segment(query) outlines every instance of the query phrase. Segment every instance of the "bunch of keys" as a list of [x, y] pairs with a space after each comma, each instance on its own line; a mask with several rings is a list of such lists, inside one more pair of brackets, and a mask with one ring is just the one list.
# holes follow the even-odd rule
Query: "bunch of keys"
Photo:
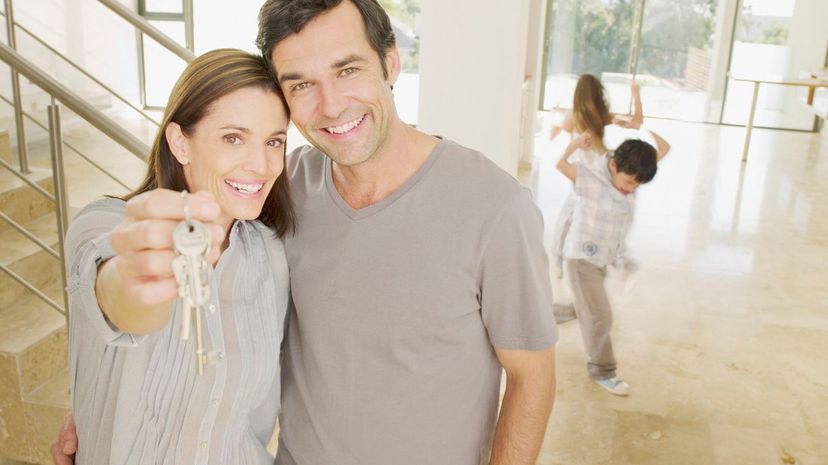
[[209, 356], [204, 353], [201, 314], [203, 307], [208, 303], [210, 296], [210, 280], [212, 269], [207, 259], [210, 249], [210, 232], [203, 223], [191, 218], [188, 202], [188, 194], [186, 190], [181, 192], [184, 202], [184, 212], [185, 220], [177, 225], [173, 233], [173, 244], [177, 255], [172, 264], [174, 276], [178, 284], [178, 295], [181, 300], [182, 318], [181, 338], [185, 340], [189, 339], [191, 324], [195, 320], [196, 342], [196, 356], [199, 375], [203, 374], [204, 367], [208, 362]]

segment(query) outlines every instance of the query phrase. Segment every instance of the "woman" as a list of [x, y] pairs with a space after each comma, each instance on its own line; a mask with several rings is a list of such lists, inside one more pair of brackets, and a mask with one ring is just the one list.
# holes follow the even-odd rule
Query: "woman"
[[[273, 463], [266, 449], [279, 410], [280, 388], [279, 356], [288, 291], [287, 267], [281, 240], [275, 239], [293, 230], [294, 218], [288, 182], [283, 173], [288, 110], [264, 60], [241, 51], [225, 49], [209, 52], [191, 62], [174, 87], [149, 159], [147, 176], [140, 187], [122, 199], [112, 198], [93, 202], [78, 215], [69, 229], [66, 242], [70, 303], [70, 372], [73, 406], [78, 436], [77, 464]], [[188, 201], [193, 217], [202, 221], [212, 230], [211, 262], [216, 263], [210, 300], [202, 313], [205, 345], [211, 361], [201, 376], [196, 375], [195, 338], [181, 339], [182, 314], [171, 264], [174, 258], [172, 231], [183, 218], [182, 189], [193, 193]]]

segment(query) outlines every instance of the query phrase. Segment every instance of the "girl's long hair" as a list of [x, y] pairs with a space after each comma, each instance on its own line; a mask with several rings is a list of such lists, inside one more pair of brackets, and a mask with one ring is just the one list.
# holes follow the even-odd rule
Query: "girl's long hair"
[[606, 97], [606, 91], [598, 78], [591, 74], [583, 74], [578, 78], [573, 100], [573, 119], [575, 129], [578, 133], [587, 132], [593, 137], [593, 147], [603, 152], [606, 148], [603, 143], [604, 127], [612, 122], [613, 118], [609, 111], [609, 107]]

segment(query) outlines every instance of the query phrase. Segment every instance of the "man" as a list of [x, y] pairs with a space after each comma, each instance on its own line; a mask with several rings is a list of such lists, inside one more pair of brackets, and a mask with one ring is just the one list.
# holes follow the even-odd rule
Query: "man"
[[[395, 111], [392, 90], [401, 68], [388, 16], [375, 0], [269, 0], [260, 10], [258, 43], [285, 94], [294, 123], [312, 145], [292, 154], [288, 163], [298, 215], [297, 233], [286, 240], [294, 308], [289, 317], [284, 358], [280, 443], [276, 461], [279, 465], [368, 464], [535, 464], [555, 395], [554, 344], [557, 340], [546, 257], [542, 244], [542, 218], [526, 189], [480, 154], [405, 126]], [[498, 416], [501, 368], [507, 372], [506, 394]]]

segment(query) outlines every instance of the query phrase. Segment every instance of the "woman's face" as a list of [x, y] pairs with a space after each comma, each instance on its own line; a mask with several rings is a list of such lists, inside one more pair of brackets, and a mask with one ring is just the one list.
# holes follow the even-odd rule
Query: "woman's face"
[[284, 169], [285, 145], [288, 118], [282, 102], [275, 93], [256, 87], [249, 87], [237, 90], [213, 102], [206, 115], [195, 126], [189, 135], [183, 134], [178, 125], [173, 123], [168, 126], [167, 137], [176, 158], [182, 164], [186, 180], [192, 192], [207, 190], [212, 193], [221, 208], [222, 214], [218, 221], [227, 229], [235, 219], [251, 220], [259, 216], [265, 200], [273, 185]]

